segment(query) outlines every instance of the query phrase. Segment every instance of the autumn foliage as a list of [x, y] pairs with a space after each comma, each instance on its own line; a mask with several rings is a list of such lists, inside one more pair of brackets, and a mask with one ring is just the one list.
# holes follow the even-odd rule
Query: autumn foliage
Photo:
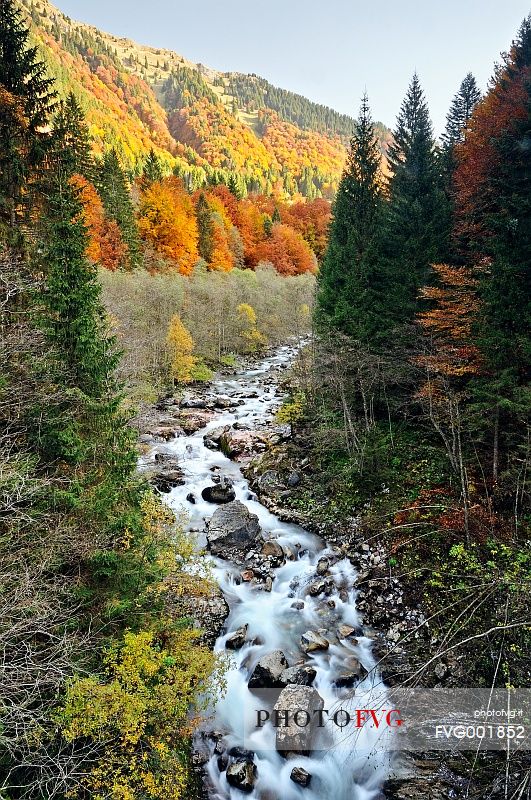
[[170, 178], [154, 184], [144, 193], [140, 205], [138, 223], [140, 232], [144, 239], [152, 244], [156, 251], [175, 264], [176, 268], [182, 274], [190, 274], [199, 257], [197, 245], [198, 235], [194, 207], [191, 199], [184, 189], [178, 178]]
[[126, 260], [128, 249], [126, 244], [123, 240], [118, 224], [113, 220], [106, 217], [101, 199], [93, 185], [80, 175], [76, 175], [73, 180], [74, 184], [78, 188], [84, 211], [84, 221], [88, 230], [89, 240], [87, 255], [92, 262], [98, 263], [103, 267], [112, 271], [119, 269]]

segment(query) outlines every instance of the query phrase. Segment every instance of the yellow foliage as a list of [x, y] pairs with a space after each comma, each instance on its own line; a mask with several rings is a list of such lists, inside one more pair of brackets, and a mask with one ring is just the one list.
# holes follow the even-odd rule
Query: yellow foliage
[[167, 336], [167, 344], [170, 352], [171, 364], [170, 369], [171, 377], [178, 383], [186, 384], [193, 380], [194, 369], [197, 363], [197, 359], [193, 356], [194, 342], [190, 334], [185, 327], [178, 315], [174, 315], [171, 320]]
[[246, 303], [242, 303], [236, 308], [241, 325], [240, 337], [245, 341], [247, 352], [252, 353], [259, 352], [264, 349], [267, 344], [267, 338], [260, 332], [256, 326], [257, 320], [257, 316], [253, 307]]
[[57, 719], [66, 740], [72, 742], [81, 739], [103, 744], [102, 756], [86, 780], [85, 787], [95, 799], [148, 797], [163, 800], [180, 800], [186, 787], [187, 773], [184, 757], [184, 743], [194, 727], [188, 719], [189, 708], [202, 709], [207, 701], [199, 697], [216, 665], [215, 657], [208, 648], [196, 644], [198, 632], [188, 629], [175, 630], [169, 626], [164, 632], [164, 646], [153, 631], [126, 632], [122, 641], [111, 646], [105, 656], [105, 676], [73, 679], [68, 686], [64, 706]]

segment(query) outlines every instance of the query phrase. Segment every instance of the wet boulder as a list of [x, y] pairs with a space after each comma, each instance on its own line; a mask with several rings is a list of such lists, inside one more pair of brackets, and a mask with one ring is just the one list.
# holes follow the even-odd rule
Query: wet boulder
[[290, 775], [291, 780], [304, 788], [308, 787], [310, 785], [312, 777], [306, 770], [300, 767], [294, 767]]
[[[324, 701], [317, 691], [312, 687], [291, 684], [282, 690], [274, 707], [274, 711], [282, 718], [283, 724], [276, 729], [276, 749], [283, 755], [287, 753], [298, 753], [307, 755], [312, 751], [314, 735], [319, 723], [319, 713], [324, 707]], [[287, 720], [286, 726], [283, 721]]]
[[207, 539], [208, 547], [213, 555], [224, 557], [242, 555], [250, 549], [257, 539], [261, 539], [261, 531], [257, 516], [251, 513], [245, 505], [239, 501], [235, 500], [224, 505], [216, 510], [207, 526]]
[[207, 486], [202, 492], [202, 498], [208, 502], [218, 504], [225, 504], [234, 501], [236, 497], [232, 481], [222, 475], [217, 483], [211, 486]]
[[227, 639], [225, 645], [227, 649], [236, 650], [241, 649], [246, 641], [247, 634], [248, 628], [247, 624], [234, 631]]
[[226, 425], [215, 429], [211, 431], [203, 437], [204, 444], [208, 449], [216, 450], [220, 448], [222, 439], [230, 429], [230, 426]]
[[246, 761], [236, 761], [229, 765], [226, 770], [226, 778], [229, 785], [240, 790], [242, 792], [250, 794], [253, 790], [256, 780], [256, 767], [254, 763]]
[[309, 592], [310, 596], [315, 597], [319, 596], [321, 594], [329, 594], [333, 586], [333, 582], [328, 579], [322, 578], [315, 581], [311, 584], [309, 588]]
[[175, 487], [184, 485], [186, 483], [182, 471], [178, 469], [163, 470], [153, 475], [150, 481], [151, 485], [162, 493], [168, 493]]
[[300, 646], [303, 652], [307, 653], [324, 650], [328, 650], [329, 646], [329, 641], [320, 634], [314, 631], [308, 631], [301, 636]]
[[275, 650], [260, 659], [255, 666], [248, 683], [249, 688], [276, 688], [282, 686], [281, 675], [288, 667], [288, 663], [284, 653], [280, 650]]
[[283, 549], [279, 543], [273, 539], [271, 539], [266, 541], [262, 548], [261, 552], [262, 556], [267, 557], [273, 566], [281, 566], [285, 560], [285, 554]]
[[301, 665], [288, 668], [281, 673], [280, 678], [282, 685], [286, 686], [290, 684], [305, 686], [311, 686], [316, 676], [316, 671], [312, 666], [306, 665]]
[[368, 675], [368, 671], [363, 666], [357, 658], [353, 657], [349, 657], [344, 663], [334, 681], [334, 685], [338, 688], [351, 688], [358, 682], [362, 680]]
[[340, 624], [338, 627], [338, 638], [341, 639], [349, 638], [352, 644], [358, 644], [357, 640], [352, 638], [360, 631], [349, 624]]

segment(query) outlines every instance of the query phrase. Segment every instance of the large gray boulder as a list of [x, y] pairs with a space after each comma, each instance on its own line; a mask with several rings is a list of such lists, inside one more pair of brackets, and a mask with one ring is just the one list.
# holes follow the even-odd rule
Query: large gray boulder
[[288, 667], [288, 663], [284, 654], [281, 650], [275, 650], [260, 659], [256, 665], [252, 673], [248, 683], [249, 688], [276, 688], [284, 685], [281, 678], [282, 674]]
[[315, 669], [309, 665], [297, 665], [289, 668], [283, 671], [280, 676], [280, 682], [285, 686], [291, 684], [310, 686], [313, 682], [317, 674]]
[[251, 513], [244, 504], [237, 500], [228, 503], [216, 510], [207, 526], [207, 537], [208, 547], [212, 554], [226, 558], [244, 554], [254, 545], [257, 539], [263, 541], [257, 515]]
[[[276, 730], [276, 748], [283, 756], [290, 752], [308, 755], [312, 749], [315, 732], [319, 724], [319, 717], [318, 712], [324, 709], [324, 700], [313, 687], [291, 684], [282, 690], [274, 707], [279, 717], [283, 722]], [[288, 725], [284, 725], [284, 720], [286, 713]]]

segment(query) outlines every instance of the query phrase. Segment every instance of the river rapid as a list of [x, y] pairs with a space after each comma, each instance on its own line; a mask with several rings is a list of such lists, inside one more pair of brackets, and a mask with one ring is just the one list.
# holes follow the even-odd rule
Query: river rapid
[[[242, 404], [231, 410], [222, 410], [198, 432], [177, 438], [160, 448], [178, 459], [186, 484], [174, 488], [164, 498], [177, 514], [186, 513], [190, 530], [203, 532], [198, 544], [205, 545], [205, 524], [219, 507], [202, 499], [202, 491], [213, 483], [213, 475], [221, 475], [231, 480], [236, 498], [257, 516], [264, 538], [276, 540], [287, 554], [283, 564], [272, 569], [273, 579], [270, 589], [241, 579], [242, 567], [220, 558], [212, 559], [214, 574], [231, 610], [223, 634], [218, 638], [214, 650], [226, 653], [229, 660], [225, 692], [213, 702], [208, 728], [199, 739], [205, 752], [205, 782], [210, 800], [241, 800], [244, 796], [260, 800], [376, 800], [388, 773], [389, 758], [380, 733], [367, 727], [353, 731], [345, 727], [327, 727], [326, 742], [319, 740], [309, 755], [282, 756], [275, 748], [276, 731], [269, 722], [250, 732], [244, 726], [267, 701], [247, 685], [258, 661], [272, 652], [281, 650], [290, 666], [303, 663], [316, 671], [312, 685], [324, 702], [324, 709], [374, 708], [374, 696], [385, 692], [371, 649], [372, 639], [364, 634], [363, 624], [356, 609], [356, 573], [348, 559], [317, 536], [293, 524], [284, 523], [266, 509], [252, 491], [239, 466], [220, 451], [205, 447], [204, 438], [221, 426], [260, 428], [274, 427], [274, 413], [281, 401], [277, 389], [278, 374], [297, 356], [294, 347], [284, 346], [255, 366], [236, 375], [217, 379], [211, 387], [211, 396], [229, 398]], [[325, 638], [329, 647], [306, 652], [301, 647], [301, 636], [311, 630]], [[251, 780], [240, 787], [229, 784], [227, 766], [240, 764]], [[328, 590], [314, 596], [309, 592], [319, 577], [317, 565], [329, 556], [329, 567], [324, 575]], [[226, 650], [226, 641], [243, 626], [248, 626], [242, 648]], [[307, 787], [295, 782], [291, 775], [297, 766], [310, 778]], [[346, 680], [356, 674], [353, 665], [358, 665], [357, 679]]]

